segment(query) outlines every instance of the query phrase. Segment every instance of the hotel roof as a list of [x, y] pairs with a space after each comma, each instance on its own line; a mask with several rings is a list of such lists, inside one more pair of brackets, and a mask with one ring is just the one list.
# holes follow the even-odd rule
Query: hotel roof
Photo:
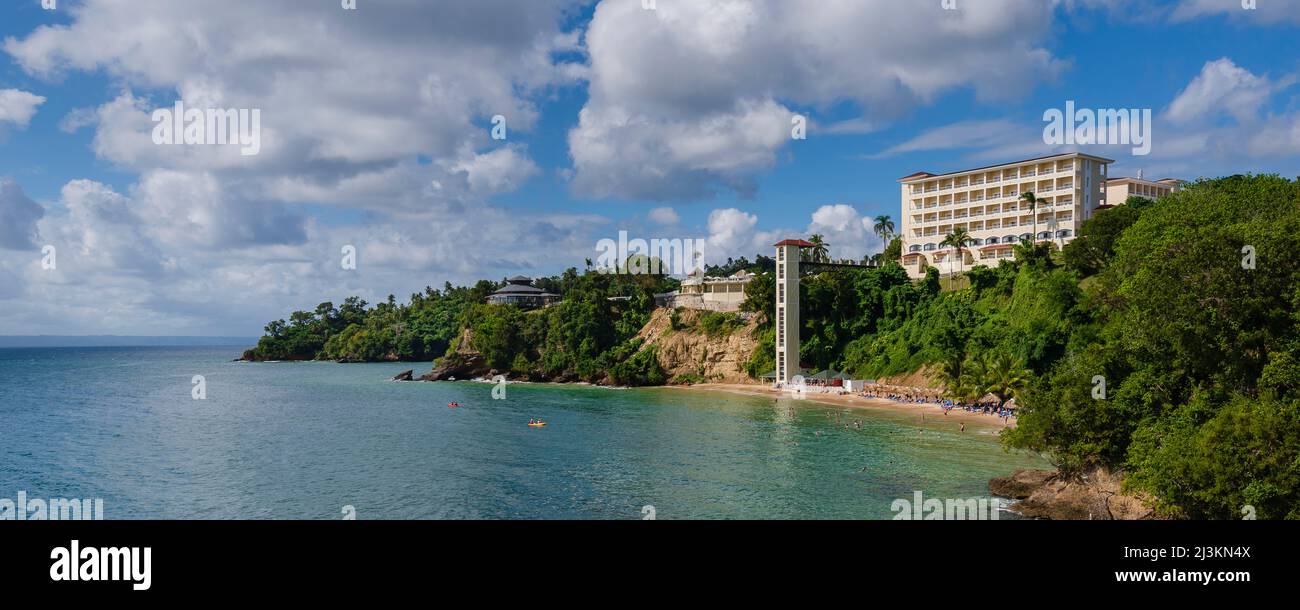
[[521, 295], [526, 294], [545, 295], [544, 291], [531, 285], [521, 284], [509, 284], [491, 294], [496, 295], [519, 294]]
[[1107, 180], [1107, 183], [1127, 181], [1138, 181], [1156, 184], [1163, 184], [1180, 183], [1184, 182], [1183, 180], [1174, 178], [1164, 178], [1157, 180], [1153, 180], [1144, 178], [1130, 177], [1115, 177]]
[[775, 244], [776, 247], [786, 246], [811, 247], [816, 247], [815, 244], [799, 239], [787, 239]]
[[903, 182], [957, 175], [1003, 167], [1018, 165], [1026, 163], [1058, 158], [1077, 156], [1086, 157], [1108, 163], [1114, 163], [1114, 160], [1079, 152], [1070, 152], [1016, 161], [1002, 163], [988, 166], [939, 174], [922, 171], [898, 179], [899, 182]]

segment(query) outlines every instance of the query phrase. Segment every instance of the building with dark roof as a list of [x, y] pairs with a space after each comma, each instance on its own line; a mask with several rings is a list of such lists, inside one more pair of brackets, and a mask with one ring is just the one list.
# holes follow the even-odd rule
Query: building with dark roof
[[491, 304], [510, 304], [527, 309], [545, 307], [558, 301], [558, 296], [544, 291], [532, 285], [532, 279], [524, 276], [517, 276], [507, 279], [506, 285], [487, 297], [487, 302]]

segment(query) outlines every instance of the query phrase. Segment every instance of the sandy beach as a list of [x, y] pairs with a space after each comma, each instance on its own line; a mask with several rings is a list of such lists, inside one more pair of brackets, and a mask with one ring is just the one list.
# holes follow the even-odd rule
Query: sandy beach
[[[1002, 418], [991, 415], [973, 413], [954, 408], [946, 416], [941, 405], [930, 403], [907, 403], [878, 398], [866, 398], [853, 395], [839, 395], [808, 392], [805, 401], [853, 409], [883, 411], [895, 414], [915, 415], [919, 421], [931, 426], [949, 421], [955, 429], [965, 422], [967, 431], [986, 433], [994, 433], [1006, 427], [1014, 427], [1016, 420], [1015, 416], [1010, 418], [1005, 425]], [[776, 399], [791, 397], [788, 392], [773, 389], [765, 384], [734, 384], [707, 383], [688, 386], [665, 386], [678, 389], [722, 392], [739, 395], [768, 397]]]

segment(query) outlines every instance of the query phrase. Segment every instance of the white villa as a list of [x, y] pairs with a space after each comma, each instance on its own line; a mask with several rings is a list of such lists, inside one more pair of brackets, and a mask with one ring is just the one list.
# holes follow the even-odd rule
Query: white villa
[[692, 309], [700, 309], [731, 312], [738, 311], [745, 297], [744, 292], [746, 286], [755, 276], [742, 270], [728, 277], [706, 277], [698, 270], [683, 280], [679, 291], [655, 295], [657, 305], [664, 307], [684, 307]]

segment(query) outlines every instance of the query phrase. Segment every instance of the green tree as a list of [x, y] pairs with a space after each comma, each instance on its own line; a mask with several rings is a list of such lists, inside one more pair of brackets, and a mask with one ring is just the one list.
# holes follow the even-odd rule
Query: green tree
[[1002, 353], [994, 355], [987, 354], [982, 358], [974, 359], [964, 367], [964, 385], [972, 389], [981, 396], [991, 394], [999, 399], [999, 408], [1023, 391], [1031, 378], [1031, 373], [1024, 367], [1023, 363], [1013, 358], [1010, 354]]
[[873, 232], [880, 238], [887, 248], [895, 229], [895, 224], [890, 215], [879, 215], [874, 218]]
[[940, 245], [954, 248], [957, 256], [959, 260], [961, 272], [964, 272], [964, 257], [967, 247], [973, 240], [967, 229], [963, 227], [958, 227], [946, 236]]
[[1152, 201], [1139, 197], [1130, 197], [1125, 204], [1104, 210], [1098, 210], [1093, 217], [1083, 221], [1077, 237], [1062, 249], [1064, 266], [1077, 272], [1082, 277], [1098, 274], [1113, 257], [1116, 243], [1121, 235], [1136, 222], [1142, 211]]
[[1020, 200], [1024, 201], [1028, 205], [1032, 215], [1033, 231], [1031, 238], [1031, 243], [1036, 242], [1038, 237], [1037, 232], [1037, 213], [1036, 209], [1039, 201], [1034, 192], [1030, 191], [1026, 191], [1020, 195]]
[[813, 234], [808, 241], [813, 244], [810, 254], [813, 262], [825, 262], [828, 258], [828, 250], [829, 244], [825, 243], [822, 234]]

